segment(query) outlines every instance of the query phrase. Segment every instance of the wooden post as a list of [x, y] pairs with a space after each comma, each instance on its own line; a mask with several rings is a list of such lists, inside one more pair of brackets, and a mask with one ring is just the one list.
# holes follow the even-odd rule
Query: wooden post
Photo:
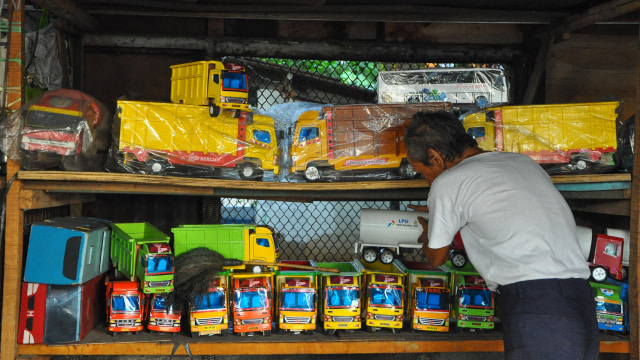
[[[19, 209], [19, 197], [21, 189], [21, 184], [18, 180], [11, 181], [19, 170], [19, 165], [9, 160], [7, 166], [7, 187], [10, 186], [6, 201], [5, 251], [3, 255], [4, 261], [3, 282], [3, 298], [1, 344], [0, 359], [17, 359], [17, 327], [19, 316], [23, 254], [23, 232], [24, 216], [23, 211]], [[24, 56], [24, 40], [23, 25], [25, 12], [24, 7], [24, 1], [20, 0], [8, 1], [9, 27], [9, 31], [7, 55], [7, 69], [5, 83], [6, 103], [2, 103], [10, 110], [17, 110], [24, 104], [24, 70], [23, 66]]]

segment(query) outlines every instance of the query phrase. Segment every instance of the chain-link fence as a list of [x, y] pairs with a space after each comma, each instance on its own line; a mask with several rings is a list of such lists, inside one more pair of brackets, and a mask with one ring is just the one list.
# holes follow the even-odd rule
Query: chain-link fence
[[[214, 222], [227, 223], [253, 223], [269, 225], [279, 234], [280, 259], [289, 260], [314, 260], [318, 262], [332, 262], [347, 261], [359, 257], [354, 248], [359, 236], [360, 218], [360, 209], [389, 209], [408, 210], [407, 202], [391, 203], [387, 201], [321, 201], [309, 203], [224, 198], [221, 203], [205, 201], [205, 220], [210, 209], [222, 209]], [[415, 70], [428, 67], [453, 65], [422, 63], [381, 63], [346, 61], [296, 60], [280, 59], [243, 59], [224, 59], [246, 66], [250, 85], [250, 104], [258, 109], [267, 110], [272, 106], [289, 102], [300, 101], [335, 105], [376, 103], [377, 76], [380, 70]], [[409, 260], [424, 261], [420, 250], [409, 250], [403, 256]], [[424, 204], [425, 199], [416, 199], [415, 204]], [[470, 68], [474, 64], [464, 64]]]

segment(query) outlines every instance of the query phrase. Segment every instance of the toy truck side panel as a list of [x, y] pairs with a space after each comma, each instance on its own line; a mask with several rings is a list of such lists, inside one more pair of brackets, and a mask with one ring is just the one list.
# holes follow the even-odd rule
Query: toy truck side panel
[[233, 296], [232, 294], [231, 308], [233, 308], [233, 316], [234, 332], [238, 333], [261, 332], [264, 334], [270, 333], [273, 310], [272, 300], [273, 298], [273, 273], [264, 273], [259, 275], [253, 274], [242, 274], [236, 273], [231, 275]]
[[340, 274], [330, 273], [320, 273], [321, 291], [321, 295], [318, 301], [320, 306], [319, 311], [319, 315], [320, 319], [323, 323], [323, 328], [328, 334], [332, 334], [336, 330], [356, 330], [361, 328], [362, 288], [362, 279], [363, 269], [358, 261], [345, 262], [318, 263], [318, 266], [336, 268], [340, 270]]
[[[616, 102], [562, 104], [496, 107], [489, 109], [485, 112], [467, 115], [464, 120], [464, 126], [469, 134], [473, 134], [483, 150], [517, 152], [525, 154], [541, 164], [567, 164], [580, 159], [605, 166], [613, 166], [613, 156], [617, 148], [616, 124], [620, 103]], [[578, 170], [584, 170], [581, 166]]]
[[183, 64], [171, 65], [171, 101], [175, 103], [198, 105], [206, 105], [215, 104], [218, 108], [241, 109], [248, 109], [248, 83], [244, 67], [236, 64], [226, 64], [216, 61], [200, 61]]
[[205, 296], [200, 296], [191, 300], [189, 308], [190, 326], [192, 337], [216, 334], [225, 335], [229, 327], [229, 316], [228, 311], [229, 297], [228, 299], [229, 288], [228, 271], [219, 273], [212, 280], [209, 286], [208, 292]]
[[117, 101], [120, 120], [119, 151], [135, 157], [139, 162], [147, 162], [149, 156], [160, 156], [171, 164], [181, 164], [217, 167], [235, 167], [248, 160], [258, 167], [265, 170], [273, 170], [276, 175], [279, 171], [278, 162], [279, 152], [273, 119], [268, 116], [243, 112], [238, 119], [225, 114], [214, 118], [210, 117], [206, 109], [200, 106], [150, 102]]
[[332, 167], [336, 170], [351, 170], [393, 168], [399, 168], [406, 156], [403, 137], [412, 115], [421, 110], [427, 111], [451, 109], [451, 103], [427, 103], [425, 104], [377, 104], [330, 106], [324, 107], [321, 114], [317, 111], [307, 111], [298, 118], [291, 150], [292, 162], [291, 172], [305, 171], [310, 164], [322, 167]]
[[[272, 263], [276, 262], [276, 248], [272, 231], [268, 228], [262, 226], [240, 225], [180, 225], [179, 227], [170, 229], [174, 235], [174, 248], [176, 256], [199, 247], [204, 247], [217, 252], [227, 259], [236, 259], [244, 261], [260, 261]], [[244, 269], [244, 265], [227, 268]]]
[[278, 325], [281, 332], [291, 331], [292, 332], [305, 332], [309, 333], [316, 329], [317, 309], [317, 273], [314, 271], [297, 271], [287, 270], [276, 272], [276, 315], [278, 319]]
[[110, 281], [107, 279], [105, 283], [106, 287], [106, 303], [107, 313], [108, 331], [113, 333], [122, 332], [136, 332], [143, 329], [142, 321], [143, 319], [143, 293], [140, 291], [138, 283], [134, 281]]

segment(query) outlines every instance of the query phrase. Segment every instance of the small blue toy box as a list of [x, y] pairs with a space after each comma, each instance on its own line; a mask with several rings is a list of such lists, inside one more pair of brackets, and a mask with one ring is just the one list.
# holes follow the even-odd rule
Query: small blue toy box
[[111, 267], [109, 252], [111, 228], [108, 221], [93, 218], [81, 217], [61, 217], [32, 224], [29, 241], [25, 268], [24, 281], [27, 282], [56, 285], [77, 285], [82, 284], [108, 271]]

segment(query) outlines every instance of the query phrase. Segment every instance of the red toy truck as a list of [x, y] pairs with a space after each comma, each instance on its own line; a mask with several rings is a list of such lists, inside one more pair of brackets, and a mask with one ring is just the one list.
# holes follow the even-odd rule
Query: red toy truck
[[233, 297], [232, 301], [233, 315], [234, 332], [242, 336], [252, 333], [261, 332], [263, 336], [270, 335], [272, 327], [272, 313], [273, 309], [272, 298], [272, 273], [264, 273], [260, 274], [244, 273], [244, 274], [232, 274], [232, 285]]
[[140, 289], [137, 281], [111, 281], [107, 278], [105, 283], [106, 287], [106, 311], [108, 326], [108, 330], [114, 336], [119, 332], [131, 332], [136, 333], [143, 330], [142, 319], [143, 321], [143, 294]]
[[167, 305], [165, 296], [161, 293], [148, 294], [147, 308], [145, 312], [147, 319], [147, 329], [151, 331], [175, 333], [179, 333], [181, 329], [180, 319], [181, 317], [181, 309], [175, 308], [171, 305]]

